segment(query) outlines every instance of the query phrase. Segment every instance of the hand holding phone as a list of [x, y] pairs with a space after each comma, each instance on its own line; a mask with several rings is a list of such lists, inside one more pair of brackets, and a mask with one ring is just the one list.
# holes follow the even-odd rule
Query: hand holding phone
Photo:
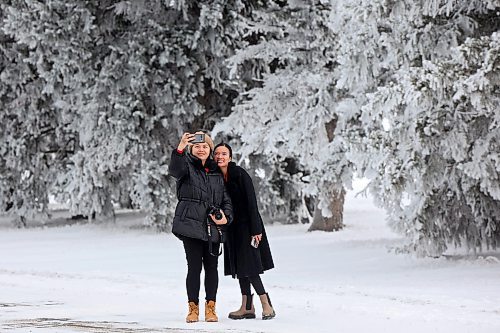
[[259, 242], [257, 238], [258, 237], [253, 236], [251, 240], [251, 243], [250, 243], [252, 247], [257, 248], [258, 248], [259, 244]]

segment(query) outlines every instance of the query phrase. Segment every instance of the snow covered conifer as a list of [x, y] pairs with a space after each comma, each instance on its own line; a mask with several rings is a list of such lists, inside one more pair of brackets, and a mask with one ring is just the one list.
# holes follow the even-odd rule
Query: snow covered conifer
[[[176, 146], [181, 133], [195, 126], [211, 126], [214, 120], [234, 93], [224, 85], [225, 71], [222, 61], [238, 47], [247, 25], [244, 18], [251, 9], [251, 4], [238, 1], [229, 3], [218, 0], [204, 2], [194, 1], [58, 1], [43, 2], [27, 0], [2, 2], [2, 62], [15, 64], [2, 71], [2, 106], [9, 110], [2, 115], [13, 128], [2, 133], [2, 169], [6, 171], [2, 179], [2, 206], [11, 205], [13, 201], [22, 202], [28, 212], [45, 201], [48, 193], [55, 193], [60, 200], [68, 203], [73, 214], [113, 216], [113, 202], [127, 196], [148, 213], [148, 221], [164, 230], [174, 209], [174, 188], [166, 173], [170, 149]], [[27, 196], [29, 191], [22, 191], [24, 198], [16, 199], [11, 189], [23, 176], [25, 180], [34, 179], [40, 187], [36, 195]], [[26, 142], [30, 137], [26, 132], [41, 132], [51, 151], [41, 150], [40, 138]], [[39, 154], [48, 162], [42, 166], [32, 154]], [[14, 156], [15, 149], [24, 149], [25, 158]], [[29, 121], [21, 120], [22, 113]], [[37, 171], [37, 177], [28, 176]]]
[[[499, 152], [498, 141], [499, 72], [498, 61], [498, 4], [493, 1], [447, 1], [399, 2], [391, 5], [387, 2], [345, 1], [340, 6], [356, 2], [366, 15], [351, 15], [347, 21], [353, 26], [362, 26], [363, 18], [372, 17], [373, 44], [361, 37], [356, 44], [364, 46], [356, 48], [347, 31], [344, 39], [340, 41], [341, 49], [356, 49], [363, 55], [371, 54], [370, 80], [362, 80], [359, 86], [347, 76], [343, 81], [354, 96], [353, 108], [359, 116], [359, 132], [350, 133], [350, 158], [372, 181], [370, 187], [380, 204], [388, 209], [390, 224], [410, 238], [409, 248], [423, 255], [440, 255], [452, 244], [465, 245], [474, 250], [498, 246], [500, 221], [500, 203], [498, 196], [499, 170], [496, 156]], [[349, 68], [355, 68], [358, 60], [364, 58], [356, 54], [344, 58]]]
[[326, 1], [295, 1], [291, 3], [270, 4], [267, 8], [259, 10], [260, 19], [256, 26], [263, 37], [260, 41], [243, 49], [228, 61], [235, 79], [250, 61], [258, 59], [267, 72], [253, 78], [259, 84], [242, 94], [232, 113], [221, 124], [216, 126], [216, 131], [237, 134], [243, 144], [240, 150], [243, 155], [260, 154], [266, 156], [272, 165], [292, 158], [302, 171], [290, 178], [299, 188], [300, 204], [296, 209], [301, 210], [298, 214], [302, 218], [308, 216], [304, 198], [310, 196], [316, 197], [318, 205], [312, 229], [333, 230], [342, 228], [342, 204], [333, 211], [332, 201], [343, 202], [344, 186], [350, 187], [351, 169], [345, 157], [345, 144], [342, 137], [338, 111], [335, 107], [337, 96], [335, 88], [335, 62], [336, 36], [328, 27], [330, 4]]
[[53, 185], [55, 179], [73, 148], [71, 130], [59, 106], [67, 104], [74, 96], [70, 93], [79, 87], [75, 83], [82, 73], [79, 64], [79, 59], [86, 56], [83, 46], [91, 29], [91, 21], [87, 12], [78, 6], [61, 1], [53, 1], [47, 4], [36, 1], [8, 1], [1, 4], [1, 17], [2, 21], [0, 54], [2, 66], [0, 77], [1, 112], [0, 157], [2, 172], [0, 206], [7, 207], [9, 212], [23, 219], [30, 217], [39, 212], [46, 214], [49, 192]]

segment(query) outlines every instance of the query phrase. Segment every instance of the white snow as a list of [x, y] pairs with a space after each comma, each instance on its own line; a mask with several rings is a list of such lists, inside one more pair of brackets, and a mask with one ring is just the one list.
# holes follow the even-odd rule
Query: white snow
[[[21, 230], [10, 227], [4, 220], [0, 221], [0, 332], [310, 332], [500, 332], [500, 273], [499, 254], [494, 251], [476, 259], [459, 251], [437, 259], [422, 259], [395, 254], [389, 250], [403, 241], [385, 226], [383, 212], [376, 208], [365, 198], [355, 198], [350, 192], [346, 202], [345, 217], [346, 229], [337, 233], [307, 232], [307, 225], [272, 225], [267, 227], [276, 268], [261, 276], [277, 312], [275, 320], [265, 321], [260, 320], [260, 304], [256, 304], [259, 319], [235, 321], [226, 318], [229, 312], [239, 307], [240, 298], [237, 280], [223, 276], [222, 257], [220, 263], [220, 279], [217, 308], [220, 321], [216, 323], [184, 323], [187, 306], [185, 288], [186, 265], [182, 245], [174, 236], [130, 227], [141, 223], [142, 216], [131, 212], [120, 212], [115, 223], [89, 224]], [[203, 285], [199, 298], [204, 299]]]

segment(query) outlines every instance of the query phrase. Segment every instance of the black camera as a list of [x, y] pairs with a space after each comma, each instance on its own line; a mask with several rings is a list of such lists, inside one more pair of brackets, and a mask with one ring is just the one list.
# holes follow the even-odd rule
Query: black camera
[[214, 206], [210, 206], [209, 209], [208, 214], [210, 215], [214, 215], [215, 219], [219, 220], [223, 219], [221, 218], [223, 217], [221, 212], [220, 209]]

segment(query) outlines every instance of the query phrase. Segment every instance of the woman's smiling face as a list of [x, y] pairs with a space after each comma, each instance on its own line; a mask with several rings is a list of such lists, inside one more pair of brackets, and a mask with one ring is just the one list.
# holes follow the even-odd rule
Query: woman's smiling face
[[194, 144], [191, 148], [191, 153], [198, 158], [203, 161], [207, 160], [210, 154], [210, 146], [205, 142], [201, 142], [203, 143], [198, 143]]
[[227, 167], [231, 159], [230, 154], [230, 152], [228, 148], [224, 146], [220, 146], [215, 149], [214, 156], [214, 158], [216, 162], [219, 167]]

